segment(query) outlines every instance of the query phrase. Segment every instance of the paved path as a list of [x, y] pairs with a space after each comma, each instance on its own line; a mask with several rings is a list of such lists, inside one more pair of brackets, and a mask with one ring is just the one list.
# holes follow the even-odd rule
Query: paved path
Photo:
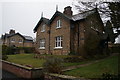
[[[82, 64], [80, 65], [70, 66], [62, 70], [63, 71], [67, 71], [78, 68], [90, 65], [91, 64], [98, 62], [104, 59], [105, 58], [101, 59], [89, 62], [89, 63]], [[115, 53], [109, 56], [108, 57], [116, 55], [118, 55], [118, 53]]]
[[95, 60], [97, 61], [93, 61], [88, 63], [77, 65], [68, 67], [62, 70], [63, 71], [67, 71], [81, 67], [83, 67], [97, 62], [101, 60]]

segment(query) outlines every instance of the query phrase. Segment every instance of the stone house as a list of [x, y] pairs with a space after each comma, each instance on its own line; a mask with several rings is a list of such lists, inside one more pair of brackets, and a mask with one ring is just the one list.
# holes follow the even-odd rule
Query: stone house
[[95, 42], [95, 45], [98, 45], [99, 38], [98, 33], [103, 33], [104, 29], [103, 23], [98, 12], [96, 8], [95, 9], [74, 15], [73, 14], [72, 10], [70, 6], [66, 6], [68, 7], [65, 7], [63, 13], [56, 11], [54, 15], [53, 15], [51, 19], [49, 19], [42, 17], [41, 18], [36, 26], [35, 25], [34, 32], [36, 32], [36, 42], [35, 44], [36, 50], [40, 52], [40, 54], [48, 54], [67, 55], [69, 53], [77, 53], [81, 55], [84, 55], [82, 54], [84, 51], [84, 45], [89, 41], [87, 41], [89, 38], [90, 37], [94, 39], [94, 37], [98, 38], [98, 41]]
[[5, 35], [2, 35], [2, 39], [1, 37], [3, 44], [4, 45], [10, 46], [23, 47], [33, 47], [33, 38], [29, 36], [25, 36], [20, 34], [21, 33], [15, 33], [15, 30], [10, 30], [8, 35], [6, 32]]

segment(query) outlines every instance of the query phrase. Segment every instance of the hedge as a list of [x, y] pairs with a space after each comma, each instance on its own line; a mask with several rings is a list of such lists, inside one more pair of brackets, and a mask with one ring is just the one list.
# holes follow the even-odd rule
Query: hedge
[[22, 51], [25, 53], [33, 53], [35, 49], [33, 48], [35, 47], [17, 47], [11, 46], [9, 47], [5, 45], [2, 45], [2, 54], [7, 54], [5, 55], [14, 54], [18, 54]]

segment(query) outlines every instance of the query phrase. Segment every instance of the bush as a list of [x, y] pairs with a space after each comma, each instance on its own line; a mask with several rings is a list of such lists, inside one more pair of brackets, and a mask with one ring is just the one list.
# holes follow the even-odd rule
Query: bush
[[8, 58], [8, 56], [6, 55], [2, 55], [2, 60], [7, 60]]
[[2, 45], [2, 54], [7, 55], [11, 54], [15, 54], [16, 50], [17, 51], [15, 47], [13, 46], [7, 47], [6, 45]]
[[43, 65], [45, 71], [51, 73], [61, 73], [63, 68], [63, 60], [61, 58], [50, 56], [52, 57], [47, 57], [45, 63]]
[[17, 47], [11, 46], [9, 47], [5, 45], [2, 45], [2, 54], [7, 54], [5, 55], [13, 54], [17, 54], [21, 52], [22, 51], [25, 53], [33, 53], [34, 51], [34, 47]]
[[35, 47], [18, 47], [19, 51], [22, 50], [25, 52], [23, 53], [33, 53], [35, 49], [33, 48]]
[[71, 56], [64, 59], [65, 62], [74, 62], [72, 63], [76, 62], [80, 62], [83, 61], [83, 58], [79, 56]]
[[7, 46], [6, 45], [2, 45], [2, 54], [6, 54], [7, 52]]
[[118, 75], [115, 75], [107, 73], [103, 73], [102, 76], [101, 80], [119, 80]]
[[76, 55], [78, 53], [73, 52], [71, 52], [67, 54], [71, 55]]

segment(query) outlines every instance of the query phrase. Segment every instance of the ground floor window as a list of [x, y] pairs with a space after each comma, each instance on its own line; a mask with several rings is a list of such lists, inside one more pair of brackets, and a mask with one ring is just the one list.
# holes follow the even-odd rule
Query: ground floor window
[[55, 37], [55, 48], [62, 48], [62, 43], [63, 39], [62, 41], [62, 36], [59, 36]]
[[12, 37], [11, 42], [15, 42], [15, 39], [13, 38]]
[[40, 49], [45, 49], [45, 39], [40, 39]]

